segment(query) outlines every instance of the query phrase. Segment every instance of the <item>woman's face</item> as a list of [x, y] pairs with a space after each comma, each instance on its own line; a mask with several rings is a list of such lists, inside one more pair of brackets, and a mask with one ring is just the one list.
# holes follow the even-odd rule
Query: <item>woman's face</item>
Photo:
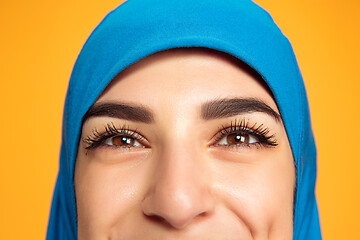
[[156, 53], [134, 64], [117, 76], [94, 104], [85, 117], [76, 161], [75, 178], [79, 239], [218, 239], [292, 239], [293, 198], [295, 182], [295, 167], [287, 136], [275, 102], [263, 84], [252, 74], [228, 55], [208, 49], [192, 48], [172, 50]]

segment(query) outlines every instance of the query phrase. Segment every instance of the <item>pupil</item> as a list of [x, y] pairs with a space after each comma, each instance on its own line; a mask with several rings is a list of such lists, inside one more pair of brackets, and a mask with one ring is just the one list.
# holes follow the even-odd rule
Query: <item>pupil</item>
[[118, 146], [133, 146], [134, 142], [134, 139], [130, 137], [124, 136], [120, 136], [116, 137], [113, 137], [112, 140], [113, 145]]
[[238, 134], [233, 134], [229, 135], [227, 139], [229, 144], [235, 144], [248, 143], [249, 141], [249, 136], [248, 134], [236, 133]]
[[244, 140], [244, 136], [238, 135], [235, 136], [235, 141], [238, 142], [243, 142]]
[[131, 140], [130, 139], [126, 137], [122, 137], [121, 140], [122, 143], [125, 144], [130, 144]]

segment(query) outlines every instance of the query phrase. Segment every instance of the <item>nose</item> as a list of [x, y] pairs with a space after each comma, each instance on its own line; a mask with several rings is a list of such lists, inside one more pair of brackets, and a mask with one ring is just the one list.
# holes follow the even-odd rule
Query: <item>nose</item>
[[172, 227], [178, 229], [182, 229], [189, 225], [196, 219], [204, 219], [210, 216], [214, 210], [215, 200], [211, 191], [211, 181], [209, 172], [200, 154], [196, 154], [196, 150], [190, 150], [190, 147], [184, 147], [182, 148], [178, 146], [176, 149], [168, 149], [159, 153], [157, 160], [157, 166], [154, 170], [154, 172], [149, 189], [142, 203], [142, 209], [144, 214], [154, 219], [161, 220]]

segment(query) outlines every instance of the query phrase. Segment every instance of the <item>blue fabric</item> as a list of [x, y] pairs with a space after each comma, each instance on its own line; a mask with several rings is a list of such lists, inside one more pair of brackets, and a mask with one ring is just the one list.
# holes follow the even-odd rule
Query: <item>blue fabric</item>
[[292, 149], [297, 169], [297, 177], [294, 214], [294, 240], [307, 239], [317, 240], [321, 238], [317, 205], [314, 192], [316, 177], [316, 148], [311, 125], [307, 98], [302, 77], [300, 72], [290, 43], [265, 10], [249, 0], [129, 0], [108, 14], [92, 33], [79, 55], [73, 70], [67, 92], [63, 118], [62, 142], [60, 158], [60, 168], [54, 193], [48, 228], [47, 239], [77, 239], [76, 207], [73, 178], [75, 161], [83, 116], [115, 75], [131, 64], [155, 52], [176, 47], [206, 47], [226, 52], [246, 62], [261, 74], [273, 92], [281, 113]]

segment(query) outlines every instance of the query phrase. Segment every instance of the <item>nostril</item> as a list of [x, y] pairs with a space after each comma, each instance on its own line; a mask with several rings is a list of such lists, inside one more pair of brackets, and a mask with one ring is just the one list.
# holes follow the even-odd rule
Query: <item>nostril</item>
[[155, 224], [160, 225], [166, 228], [177, 229], [182, 229], [186, 227], [190, 222], [194, 223], [196, 222], [200, 222], [209, 217], [213, 213], [209, 212], [202, 212], [198, 214], [194, 214], [193, 216], [189, 216], [185, 217], [178, 213], [179, 214], [169, 213], [171, 214], [166, 214], [166, 212], [159, 214], [151, 212], [143, 212], [144, 217], [149, 221]]
[[203, 218], [204, 217], [208, 216], [210, 214], [206, 212], [204, 212], [198, 215], [198, 216]]
[[158, 215], [154, 214], [144, 214], [145, 218], [154, 223], [166, 226], [167, 227], [171, 227], [171, 224], [164, 218]]

